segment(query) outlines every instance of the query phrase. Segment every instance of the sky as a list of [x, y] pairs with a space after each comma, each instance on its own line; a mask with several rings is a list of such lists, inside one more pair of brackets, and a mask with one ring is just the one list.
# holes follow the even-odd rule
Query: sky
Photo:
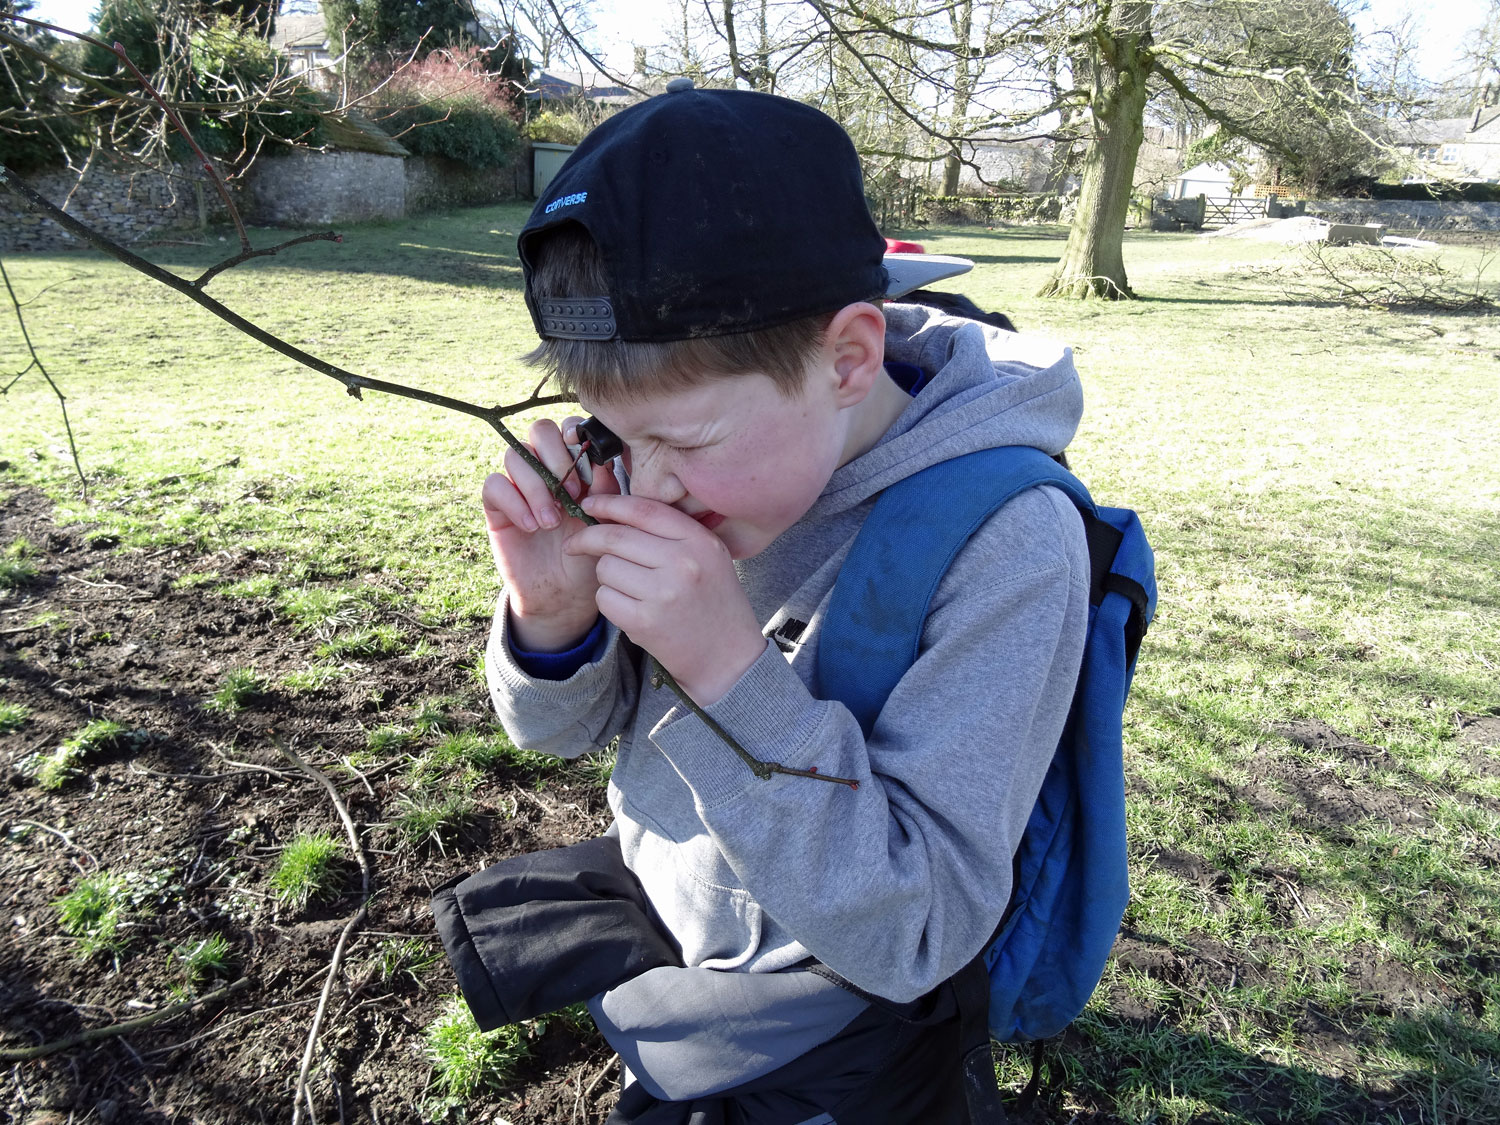
[[[1413, 12], [1421, 24], [1423, 68], [1429, 78], [1444, 78], [1456, 69], [1465, 33], [1478, 24], [1489, 0], [1443, 0], [1436, 4], [1419, 0], [1368, 0], [1368, 9], [1355, 21], [1363, 31]], [[597, 44], [611, 65], [629, 69], [632, 41], [648, 46], [663, 40], [662, 28], [675, 5], [672, 0], [600, 0], [596, 5]], [[99, 0], [38, 0], [30, 16], [85, 31]]]

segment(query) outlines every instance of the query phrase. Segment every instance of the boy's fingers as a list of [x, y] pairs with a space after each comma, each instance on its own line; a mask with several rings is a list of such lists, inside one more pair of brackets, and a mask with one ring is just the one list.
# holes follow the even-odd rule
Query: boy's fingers
[[595, 569], [596, 577], [600, 585], [617, 591], [633, 599], [644, 600], [660, 589], [660, 577], [655, 569], [641, 565], [612, 554], [606, 554], [600, 557]]
[[576, 499], [583, 489], [577, 473], [570, 474], [577, 455], [568, 447], [563, 430], [554, 422], [544, 418], [533, 425], [528, 436], [534, 453], [546, 468], [564, 483], [570, 495]]
[[644, 568], [654, 568], [664, 564], [671, 549], [663, 537], [621, 523], [601, 523], [584, 527], [567, 538], [564, 550], [570, 555], [589, 555], [599, 558], [614, 556]]
[[537, 531], [537, 526], [526, 502], [515, 487], [512, 481], [503, 474], [495, 473], [488, 476], [482, 489], [482, 499], [487, 525], [490, 532], [496, 533], [517, 525], [527, 531]]
[[584, 499], [580, 504], [588, 514], [599, 520], [633, 527], [658, 537], [679, 540], [686, 538], [702, 527], [691, 517], [661, 502], [640, 497], [615, 494], [596, 494]]
[[557, 526], [560, 521], [555, 503], [540, 477], [516, 451], [510, 449], [505, 456], [505, 473], [510, 479], [526, 506], [528, 512], [541, 526], [548, 526], [543, 513], [552, 512], [550, 526]]

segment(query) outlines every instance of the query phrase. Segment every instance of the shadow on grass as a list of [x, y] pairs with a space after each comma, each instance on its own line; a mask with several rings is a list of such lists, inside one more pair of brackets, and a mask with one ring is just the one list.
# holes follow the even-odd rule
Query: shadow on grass
[[[341, 243], [315, 242], [290, 248], [274, 256], [251, 260], [233, 268], [227, 276], [281, 270], [406, 277], [423, 282], [489, 289], [521, 289], [521, 272], [515, 237], [529, 213], [530, 204], [508, 204], [420, 216], [406, 220], [284, 229], [255, 228], [249, 234], [255, 248], [268, 248], [303, 234], [334, 229], [342, 235]], [[187, 279], [236, 252], [237, 237], [231, 229], [215, 228], [183, 236], [182, 241], [164, 241], [131, 247], [144, 258]], [[69, 261], [104, 260], [104, 254], [89, 248], [46, 255]]]
[[[1051, 1055], [1051, 1081], [1044, 1084], [1040, 1103], [1030, 1115], [1013, 1117], [1019, 1123], [1069, 1120], [1070, 1102], [1090, 1103], [1115, 1119], [1180, 1120], [1184, 1099], [1209, 1104], [1232, 1116], [1211, 1120], [1319, 1125], [1426, 1125], [1500, 1120], [1500, 1088], [1491, 1081], [1486, 1062], [1500, 1046], [1500, 1039], [1486, 1033], [1468, 1034], [1461, 1048], [1473, 1057], [1454, 1057], [1443, 1043], [1451, 1039], [1452, 1029], [1440, 1014], [1391, 1021], [1357, 1046], [1402, 1056], [1406, 1062], [1367, 1082], [1336, 1074], [1342, 1054], [1334, 1040], [1327, 1041], [1331, 1074], [1279, 1062], [1240, 1049], [1218, 1038], [1176, 1028], [1171, 1020], [1086, 1014], [1069, 1029]], [[1068, 1073], [1064, 1082], [1055, 1081], [1060, 1066]]]
[[[1028, 255], [989, 255], [968, 253], [961, 256], [969, 259], [977, 265], [1022, 265], [1042, 263], [1047, 264], [1055, 263], [1058, 259], [1056, 254]], [[962, 279], [954, 279], [950, 284], [962, 285]]]

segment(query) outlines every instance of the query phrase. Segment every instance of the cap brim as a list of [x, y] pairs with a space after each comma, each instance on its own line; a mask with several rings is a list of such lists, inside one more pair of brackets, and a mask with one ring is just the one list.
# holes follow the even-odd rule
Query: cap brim
[[973, 268], [973, 261], [953, 256], [903, 253], [887, 253], [882, 259], [889, 279], [885, 293], [886, 299], [894, 299], [938, 281], [968, 272]]

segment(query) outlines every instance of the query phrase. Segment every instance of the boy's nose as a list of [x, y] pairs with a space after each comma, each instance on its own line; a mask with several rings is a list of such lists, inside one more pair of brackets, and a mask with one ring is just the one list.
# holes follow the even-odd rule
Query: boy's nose
[[640, 459], [636, 458], [630, 472], [630, 494], [671, 505], [675, 504], [686, 496], [686, 489], [674, 473], [662, 470], [657, 464], [655, 458]]

